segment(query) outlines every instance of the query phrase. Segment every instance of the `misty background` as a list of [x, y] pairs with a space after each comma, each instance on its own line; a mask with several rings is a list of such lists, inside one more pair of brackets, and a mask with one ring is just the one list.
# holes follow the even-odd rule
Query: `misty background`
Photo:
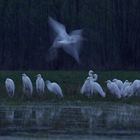
[[[92, 68], [103, 70], [140, 70], [140, 0], [0, 0], [0, 70], [54, 70], [65, 69], [63, 70], [72, 69], [87, 69]], [[48, 50], [51, 46], [53, 41], [51, 28], [48, 24], [48, 16], [52, 17], [56, 20], [64, 24], [68, 32], [72, 30], [79, 29], [83, 29], [83, 35], [85, 38], [82, 49], [80, 54], [80, 58], [82, 62], [82, 65], [77, 64], [77, 63], [72, 57], [68, 55], [61, 49], [59, 51], [58, 58], [52, 61], [49, 60]]]

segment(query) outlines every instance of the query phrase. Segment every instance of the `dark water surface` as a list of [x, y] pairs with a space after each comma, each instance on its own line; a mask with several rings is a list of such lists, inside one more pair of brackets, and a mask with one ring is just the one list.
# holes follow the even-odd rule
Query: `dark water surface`
[[27, 139], [31, 140], [35, 139], [36, 140], [44, 140], [46, 137], [50, 139], [69, 139], [69, 137], [72, 139], [101, 139], [108, 140], [112, 139], [116, 140], [120, 139], [140, 139], [140, 105], [138, 104], [132, 105], [126, 104], [98, 102], [97, 103], [93, 103], [89, 105], [87, 104], [75, 104], [71, 103], [67, 104], [41, 104], [17, 105], [0, 105], [0, 135], [1, 133], [0, 139], [5, 140], [17, 140], [15, 139], [22, 140]]
[[16, 136], [0, 136], [0, 140], [47, 140], [45, 139], [50, 140], [139, 140], [140, 138], [140, 136], [100, 136], [96, 135], [88, 136], [89, 135], [81, 136], [77, 135], [79, 136], [69, 135], [67, 136], [49, 136], [46, 138], [45, 136], [44, 138], [38, 137], [37, 138], [33, 137], [26, 137], [20, 136], [22, 137]]

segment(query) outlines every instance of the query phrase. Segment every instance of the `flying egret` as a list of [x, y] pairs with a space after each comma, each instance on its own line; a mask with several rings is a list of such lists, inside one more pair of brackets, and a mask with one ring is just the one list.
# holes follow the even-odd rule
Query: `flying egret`
[[116, 83], [115, 82], [111, 82], [110, 80], [105, 81], [107, 82], [107, 87], [112, 95], [114, 95], [118, 98], [121, 98], [121, 92]]
[[22, 73], [22, 79], [23, 87], [23, 91], [27, 96], [31, 96], [33, 92], [33, 86], [31, 81], [29, 77], [24, 73], [23, 75]]
[[[53, 19], [54, 18], [49, 17], [49, 22], [48, 22], [50, 26], [51, 26], [54, 31], [55, 35], [56, 33], [56, 38], [55, 38], [52, 46], [49, 51], [51, 52], [55, 52], [52, 50], [56, 49], [55, 50], [59, 48], [62, 48], [66, 53], [70, 55], [80, 64], [80, 60], [79, 56], [81, 44], [82, 40], [83, 40], [82, 35], [82, 31], [81, 29], [72, 31], [69, 35], [66, 31], [66, 30], [65, 26], [62, 24]], [[55, 54], [52, 54], [54, 55], [50, 57], [56, 57], [57, 53], [56, 51]]]
[[15, 89], [15, 85], [13, 80], [9, 78], [6, 78], [5, 83], [5, 87], [7, 92], [10, 97], [13, 97], [14, 95]]
[[45, 87], [45, 83], [41, 75], [42, 74], [38, 74], [37, 76], [36, 83], [36, 90], [39, 95], [42, 95], [44, 92]]
[[63, 98], [64, 97], [62, 91], [62, 90], [59, 85], [55, 82], [52, 82], [48, 80], [46, 81], [46, 85], [49, 91], [52, 92], [57, 96]]

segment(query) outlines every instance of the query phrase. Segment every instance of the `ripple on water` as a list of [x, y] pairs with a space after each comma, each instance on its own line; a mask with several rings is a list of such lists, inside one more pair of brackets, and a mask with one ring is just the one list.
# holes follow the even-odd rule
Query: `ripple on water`
[[50, 134], [106, 134], [110, 135], [119, 134], [134, 134], [132, 135], [140, 134], [140, 105], [133, 105], [113, 103], [112, 104], [108, 103], [96, 103], [92, 105], [58, 105], [54, 104], [50, 105], [51, 104], [42, 105], [36, 104], [38, 105], [32, 105], [10, 106], [0, 106], [0, 134], [4, 134], [8, 133], [13, 134], [13, 132], [40, 132]]

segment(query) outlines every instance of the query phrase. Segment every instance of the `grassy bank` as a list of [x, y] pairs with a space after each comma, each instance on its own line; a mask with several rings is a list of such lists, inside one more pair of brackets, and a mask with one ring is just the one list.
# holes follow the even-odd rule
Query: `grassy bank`
[[[123, 99], [119, 100], [109, 94], [107, 90], [105, 81], [109, 79], [117, 78], [123, 80], [123, 81], [127, 79], [127, 80], [132, 81], [136, 79], [140, 79], [140, 72], [132, 71], [97, 71], [98, 77], [99, 77], [98, 82], [100, 83], [107, 95], [104, 99], [99, 96], [97, 96], [90, 98], [85, 97], [80, 94], [80, 89], [84, 81], [87, 76], [88, 71], [38, 71], [28, 71], [23, 73], [25, 73], [30, 77], [33, 83], [34, 89], [33, 97], [29, 99], [23, 94], [22, 89], [22, 84], [21, 77], [22, 71], [1, 71], [0, 74], [0, 102], [3, 103], [14, 103], [12, 104], [18, 103], [18, 104], [26, 102], [48, 102], [52, 101], [57, 102], [74, 101], [83, 101], [87, 102], [100, 101], [110, 101], [117, 102], [115, 101], [122, 102], [132, 103], [134, 102], [139, 103], [140, 101], [140, 97], [132, 97], [128, 99]], [[35, 88], [35, 83], [36, 77], [35, 77], [38, 73], [42, 74], [42, 76], [46, 82], [46, 80], [56, 81], [61, 87], [63, 91], [64, 95], [64, 99], [58, 101], [58, 99], [46, 89], [45, 88], [45, 93], [43, 97], [39, 97], [36, 93]], [[6, 93], [4, 84], [5, 80], [7, 77], [12, 78], [14, 81], [16, 86], [16, 90], [15, 95], [13, 98], [9, 98]]]

